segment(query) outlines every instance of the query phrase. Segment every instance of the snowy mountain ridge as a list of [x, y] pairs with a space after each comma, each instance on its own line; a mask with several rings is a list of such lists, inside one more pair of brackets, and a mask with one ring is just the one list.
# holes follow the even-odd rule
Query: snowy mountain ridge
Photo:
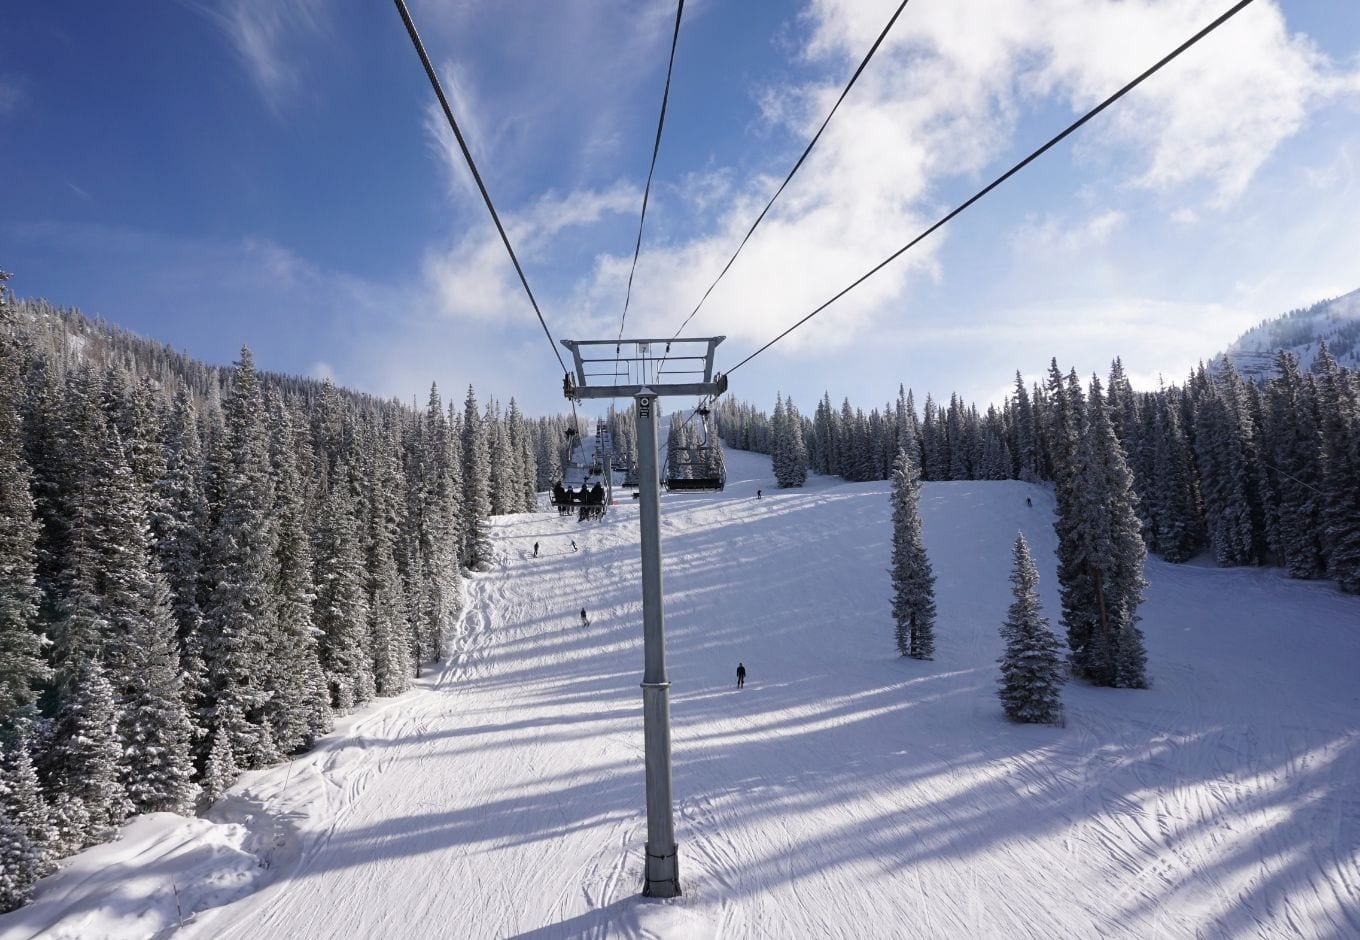
[[1351, 369], [1360, 368], [1360, 288], [1339, 297], [1321, 301], [1262, 322], [1239, 337], [1213, 359], [1215, 366], [1230, 358], [1238, 373], [1258, 383], [1276, 374], [1274, 359], [1278, 351], [1284, 349], [1298, 358], [1301, 371], [1309, 371], [1315, 361], [1321, 342], [1325, 341], [1332, 356], [1344, 367]]

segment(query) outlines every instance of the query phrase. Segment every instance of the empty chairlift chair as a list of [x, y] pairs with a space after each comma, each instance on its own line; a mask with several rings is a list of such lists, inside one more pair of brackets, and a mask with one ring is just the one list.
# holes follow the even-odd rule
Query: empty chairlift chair
[[709, 409], [701, 408], [696, 412], [701, 418], [702, 444], [687, 446], [683, 445], [670, 447], [664, 474], [664, 484], [669, 491], [722, 491], [725, 487], [725, 464], [717, 438], [709, 434], [708, 424]]

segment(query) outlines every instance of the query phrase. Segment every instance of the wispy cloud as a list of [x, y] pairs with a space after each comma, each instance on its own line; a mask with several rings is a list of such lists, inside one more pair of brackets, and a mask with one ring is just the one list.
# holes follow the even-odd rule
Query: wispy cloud
[[241, 65], [256, 87], [267, 106], [278, 116], [297, 97], [302, 85], [307, 61], [304, 51], [307, 42], [328, 32], [328, 5], [321, 0], [219, 0], [212, 2], [189, 1], [189, 5], [204, 15], [220, 29], [229, 42]]

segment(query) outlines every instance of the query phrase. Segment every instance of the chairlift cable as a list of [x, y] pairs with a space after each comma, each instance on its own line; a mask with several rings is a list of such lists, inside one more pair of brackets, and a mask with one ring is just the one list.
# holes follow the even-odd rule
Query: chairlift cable
[[512, 247], [508, 236], [475, 163], [433, 66], [421, 40], [404, 0], [394, 0], [411, 39], [468, 166], [531, 304], [558, 362], [565, 374], [570, 372], [565, 363], [530, 287], [519, 260]]
[[675, 58], [683, 11], [684, 0], [677, 0], [677, 9], [666, 78], [652, 154], [644, 190], [634, 256], [630, 270], [616, 348], [615, 371], [617, 373], [619, 351], [631, 299], [631, 290], [638, 261], [649, 199], [649, 195], [662, 137]]
[[1185, 51], [1251, 4], [1255, 0], [1240, 0], [1233, 6], [1161, 59], [990, 183], [832, 297], [725, 372], [729, 375], [784, 338], [826, 309], [895, 260], [901, 255], [957, 216], [1063, 140]]
[[836, 112], [885, 39], [910, 0], [902, 0], [864, 57], [819, 127], [778, 188], [756, 218], [730, 258], [704, 293], [698, 303], [676, 331], [672, 338], [673, 342], [693, 318], [728, 271], [768, 212], [799, 170], [820, 138]]

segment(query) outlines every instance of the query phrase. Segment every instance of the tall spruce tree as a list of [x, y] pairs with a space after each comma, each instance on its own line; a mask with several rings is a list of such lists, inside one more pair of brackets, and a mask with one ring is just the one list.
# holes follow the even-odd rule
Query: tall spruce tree
[[398, 509], [399, 472], [394, 431], [392, 427], [375, 427], [368, 469], [369, 502], [366, 537], [366, 586], [368, 598], [369, 631], [376, 695], [397, 695], [408, 688], [412, 669], [409, 627], [406, 620], [407, 606], [394, 553], [400, 524]]
[[801, 487], [806, 481], [808, 469], [807, 453], [803, 435], [802, 419], [790, 398], [786, 401], [778, 396], [772, 423], [773, 446], [771, 455], [773, 471], [778, 487]]
[[1200, 547], [1200, 525], [1195, 496], [1193, 470], [1190, 460], [1189, 447], [1180, 424], [1180, 408], [1164, 394], [1158, 397], [1154, 410], [1154, 436], [1153, 459], [1147, 514], [1151, 520], [1151, 547], [1169, 561], [1182, 562], [1192, 557]]
[[896, 643], [900, 655], [926, 660], [933, 659], [935, 610], [933, 571], [924, 548], [919, 511], [919, 472], [910, 453], [902, 448], [895, 462], [892, 476], [893, 538], [891, 577], [893, 588], [892, 610], [896, 626]]
[[[197, 745], [207, 740], [207, 711], [209, 703], [209, 688], [204, 652], [203, 617], [200, 601], [204, 594], [202, 569], [207, 551], [210, 514], [204, 483], [204, 462], [193, 395], [187, 385], [180, 382], [165, 425], [165, 472], [155, 486], [160, 499], [151, 520], [157, 559], [170, 591], [172, 613], [175, 619], [185, 701]], [[199, 748], [198, 756], [206, 758], [206, 748]]]
[[1013, 565], [1010, 579], [1014, 598], [1001, 629], [1005, 650], [999, 661], [1001, 669], [999, 696], [1007, 716], [1015, 721], [1033, 723], [1057, 723], [1062, 717], [1061, 687], [1064, 681], [1059, 641], [1049, 628], [1048, 619], [1043, 616], [1037, 591], [1038, 575], [1027, 544], [1022, 535], [1018, 535], [1013, 550]]
[[490, 460], [488, 444], [488, 430], [478, 410], [474, 388], [469, 384], [463, 419], [462, 438], [464, 563], [470, 570], [484, 570], [489, 568], [494, 560], [488, 527], [488, 518], [492, 511], [489, 488], [490, 472]]
[[1261, 466], [1269, 542], [1276, 559], [1295, 578], [1318, 578], [1326, 572], [1321, 535], [1323, 528], [1322, 484], [1320, 437], [1312, 388], [1299, 371], [1296, 359], [1283, 349], [1276, 356], [1277, 376], [1267, 384], [1265, 413], [1261, 444]]
[[1137, 610], [1144, 584], [1143, 565], [1145, 553], [1130, 472], [1108, 416], [1099, 381], [1093, 376], [1083, 433], [1072, 478], [1068, 519], [1058, 529], [1061, 557], [1068, 562], [1067, 576], [1060, 587], [1073, 671], [1097, 685], [1134, 688], [1146, 687], [1141, 634], [1137, 627]]
[[343, 713], [371, 699], [374, 692], [372, 662], [368, 647], [368, 613], [363, 549], [349, 485], [345, 480], [349, 471], [342, 462], [337, 469], [337, 482], [329, 488], [316, 531], [315, 580], [317, 595], [313, 619], [320, 632], [320, 661], [328, 684], [332, 706]]
[[1314, 364], [1322, 443], [1323, 542], [1328, 572], [1346, 592], [1360, 593], [1360, 386], [1354, 374], [1341, 369], [1324, 343]]
[[12, 334], [14, 325], [11, 308], [4, 301], [3, 289], [0, 285], [0, 735], [18, 719], [20, 711], [33, 703], [38, 689], [49, 675], [42, 654], [42, 637], [38, 618], [40, 594], [35, 581], [35, 557], [37, 534], [28, 468], [22, 452], [23, 439], [18, 406], [21, 399], [20, 351]]
[[320, 633], [312, 618], [316, 592], [313, 579], [313, 559], [306, 524], [307, 514], [303, 480], [297, 461], [297, 442], [292, 415], [280, 396], [273, 396], [271, 403], [272, 427], [270, 452], [275, 497], [277, 536], [277, 561], [274, 591], [277, 602], [277, 622], [280, 640], [276, 656], [271, 657], [269, 717], [272, 737], [280, 752], [292, 753], [308, 746], [332, 727], [330, 696], [320, 662], [318, 644]]
[[205, 652], [212, 689], [211, 723], [215, 734], [225, 734], [235, 762], [245, 770], [263, 766], [279, 759], [269, 720], [271, 691], [265, 682], [270, 673], [269, 660], [279, 649], [277, 598], [277, 532], [269, 452], [269, 439], [261, 387], [250, 350], [243, 346], [226, 406], [226, 431], [215, 470], [220, 498], [206, 575], [211, 586], [205, 617], [209, 640]]

